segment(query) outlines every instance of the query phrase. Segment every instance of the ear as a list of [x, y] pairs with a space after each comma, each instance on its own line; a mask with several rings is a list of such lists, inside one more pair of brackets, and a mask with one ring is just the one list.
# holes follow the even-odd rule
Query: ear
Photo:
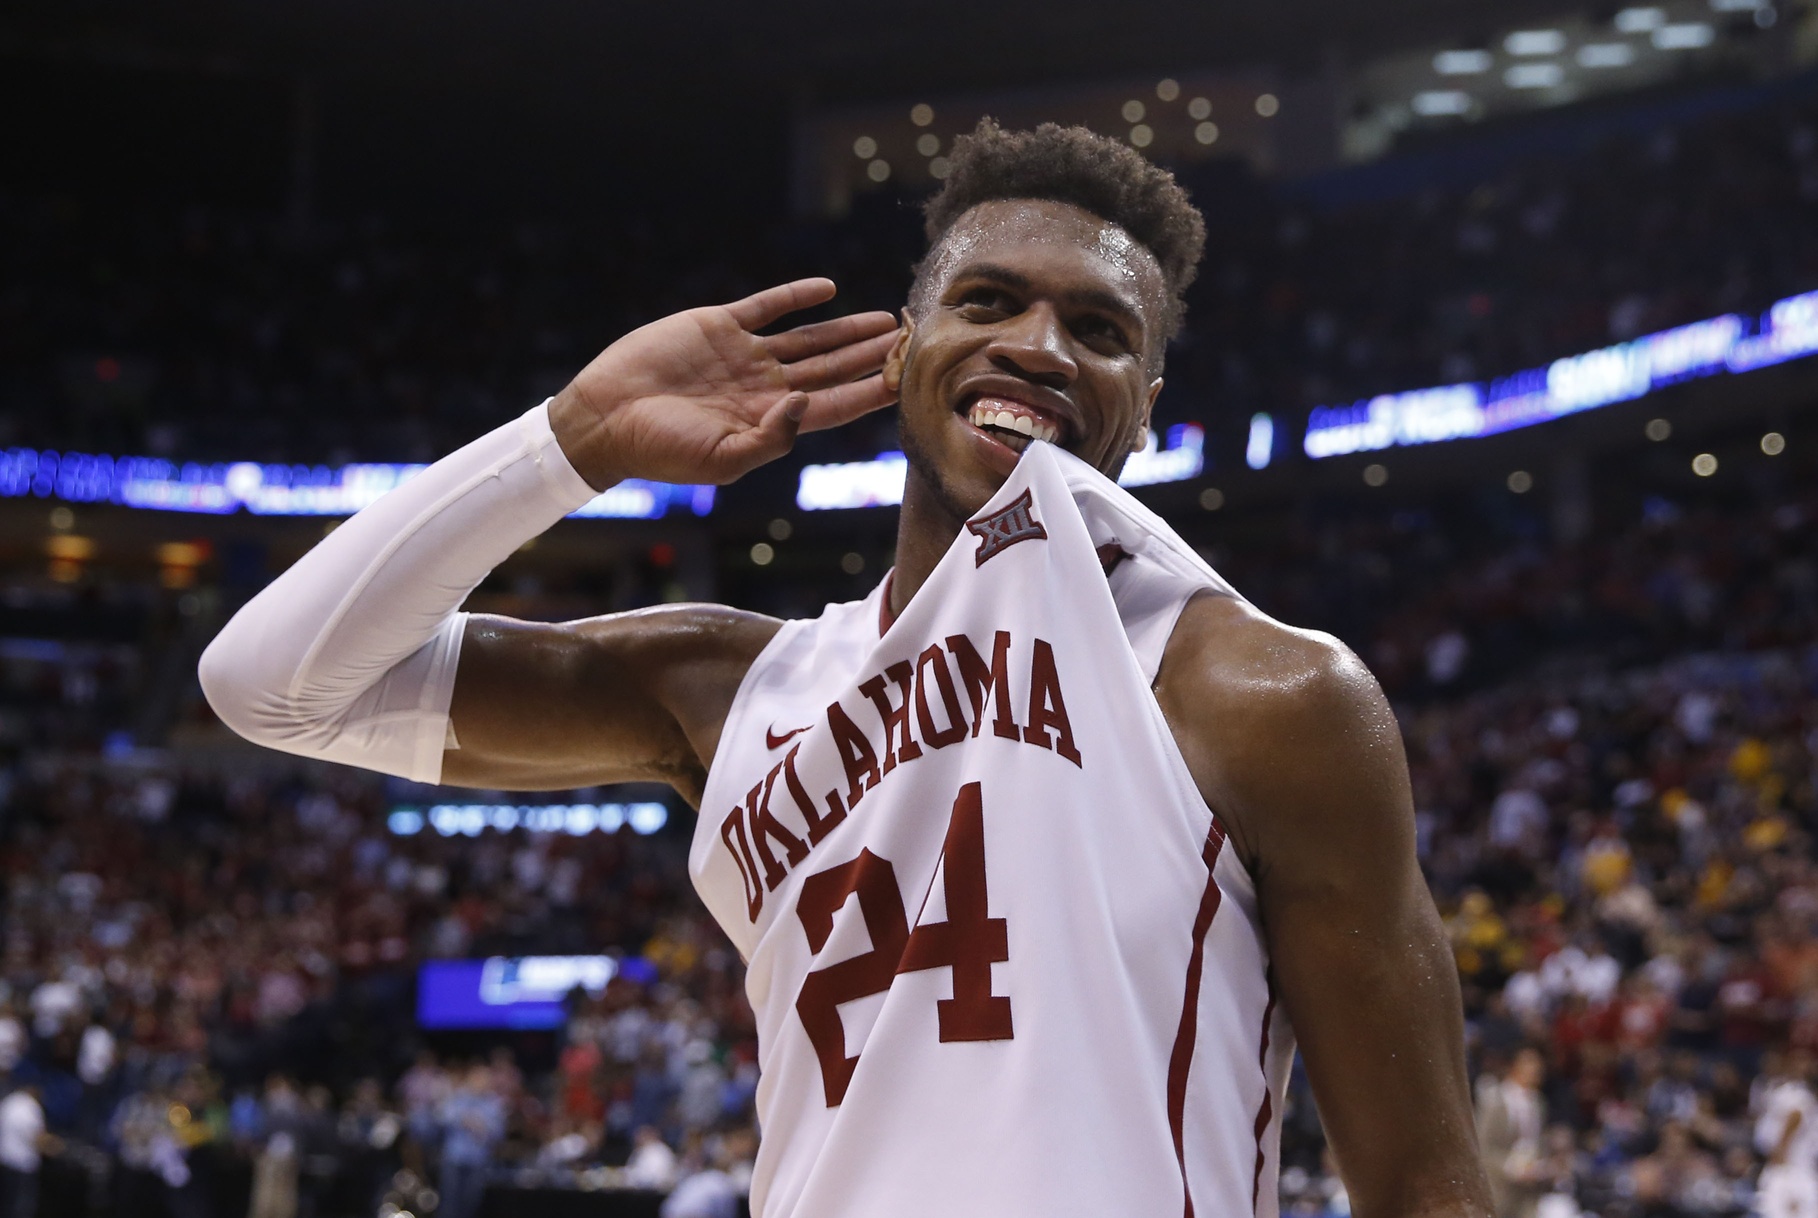
[[901, 324], [895, 341], [880, 372], [884, 387], [893, 393], [900, 393], [909, 345], [914, 334], [915, 322], [909, 311], [905, 308], [901, 313]]
[[1154, 405], [1163, 387], [1163, 379], [1157, 378], [1150, 383], [1141, 409], [1133, 424], [1133, 428], [1129, 444], [1129, 451], [1134, 452], [1140, 451], [1144, 446]]

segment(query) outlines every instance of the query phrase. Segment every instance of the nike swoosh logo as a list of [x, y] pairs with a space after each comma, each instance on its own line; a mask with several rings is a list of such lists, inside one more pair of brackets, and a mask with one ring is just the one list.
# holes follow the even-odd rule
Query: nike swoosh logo
[[773, 729], [767, 727], [766, 736], [766, 742], [768, 750], [775, 750], [780, 748], [793, 737], [808, 730], [810, 727], [798, 727], [780, 735], [776, 734]]

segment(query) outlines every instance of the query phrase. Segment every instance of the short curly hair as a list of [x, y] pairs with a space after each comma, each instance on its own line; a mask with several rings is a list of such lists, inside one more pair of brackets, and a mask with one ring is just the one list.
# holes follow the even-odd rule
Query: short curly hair
[[919, 312], [926, 276], [945, 236], [962, 215], [981, 202], [1007, 199], [1051, 200], [1076, 206], [1118, 226], [1155, 256], [1170, 297], [1159, 331], [1155, 357], [1177, 333], [1185, 313], [1184, 293], [1195, 277], [1206, 240], [1205, 220], [1173, 175], [1119, 141], [1082, 128], [1043, 123], [1031, 131], [1006, 131], [985, 117], [972, 134], [955, 139], [949, 158], [950, 169], [944, 185], [923, 207], [930, 254], [917, 266], [909, 302]]

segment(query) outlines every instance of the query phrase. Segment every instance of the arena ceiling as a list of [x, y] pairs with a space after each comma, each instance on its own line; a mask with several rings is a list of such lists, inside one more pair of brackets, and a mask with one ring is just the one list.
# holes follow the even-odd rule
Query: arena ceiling
[[742, 179], [767, 197], [781, 198], [792, 115], [817, 106], [1264, 65], [1296, 74], [1356, 62], [1411, 43], [1480, 38], [1511, 24], [1585, 7], [1554, 0], [1254, 0], [1188, 3], [1177, 0], [1023, 0], [1017, 3], [944, 0], [862, 5], [845, 0], [701, 0], [637, 5], [609, 0], [17, 0], [0, 11], [0, 57], [36, 62], [40, 78], [58, 79], [56, 64], [243, 75], [306, 83], [319, 100], [324, 189], [403, 178], [417, 185], [459, 177], [476, 164], [552, 192], [601, 188], [573, 165], [595, 147], [644, 170], [649, 189], [676, 194]]

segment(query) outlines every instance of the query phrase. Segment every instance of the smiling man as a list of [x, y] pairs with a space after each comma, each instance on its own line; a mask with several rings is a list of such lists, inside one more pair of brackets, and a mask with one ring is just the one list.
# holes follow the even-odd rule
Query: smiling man
[[[1143, 439], [1203, 240], [1203, 222], [1171, 177], [1119, 144], [1073, 128], [1006, 134], [988, 123], [953, 148], [953, 174], [927, 211], [931, 244], [902, 319], [866, 314], [759, 336], [787, 312], [830, 299], [832, 284], [811, 279], [661, 320], [617, 341], [547, 404], [452, 455], [348, 522], [244, 608], [202, 659], [203, 686], [224, 721], [267, 745], [425, 780], [522, 790], [661, 779], [701, 809], [690, 865], [702, 896], [743, 955], [760, 1032], [762, 1146], [752, 1192], [759, 1218], [1274, 1213], [1282, 1090], [1297, 1041], [1359, 1218], [1489, 1211], [1470, 1126], [1455, 971], [1415, 860], [1408, 780], [1394, 720], [1370, 674], [1335, 640], [1275, 623], [1247, 603], [1112, 478]], [[725, 482], [787, 451], [799, 429], [837, 425], [897, 399], [909, 466], [894, 570], [867, 599], [789, 623], [717, 606], [673, 606], [552, 626], [458, 613], [460, 602], [495, 564], [598, 491], [626, 477]]]

